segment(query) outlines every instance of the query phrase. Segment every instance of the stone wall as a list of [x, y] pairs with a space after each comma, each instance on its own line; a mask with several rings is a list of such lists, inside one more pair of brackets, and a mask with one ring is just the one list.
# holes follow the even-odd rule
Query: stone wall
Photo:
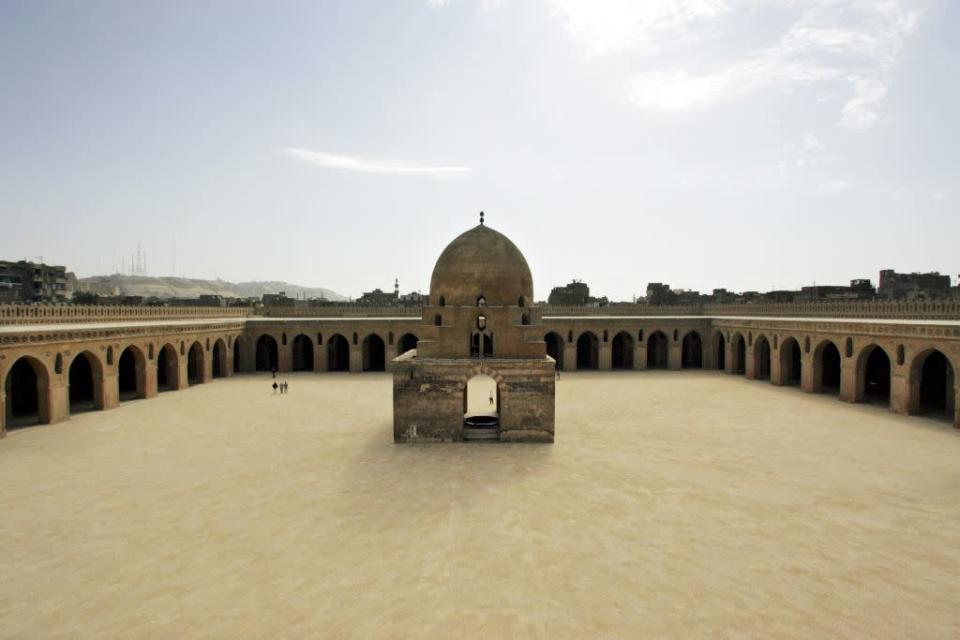
[[411, 351], [396, 359], [393, 366], [394, 422], [394, 441], [399, 442], [446, 442], [463, 440], [463, 429], [467, 383], [473, 376], [484, 374], [494, 379], [498, 388], [501, 442], [552, 442], [554, 438], [555, 406], [555, 372], [553, 359], [420, 359]]

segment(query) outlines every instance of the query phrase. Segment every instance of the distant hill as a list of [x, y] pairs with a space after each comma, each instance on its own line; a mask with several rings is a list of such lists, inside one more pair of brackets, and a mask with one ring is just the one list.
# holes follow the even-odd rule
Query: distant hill
[[107, 276], [96, 276], [79, 279], [80, 289], [103, 295], [120, 295], [165, 298], [193, 298], [203, 295], [221, 295], [225, 297], [258, 298], [265, 294], [274, 294], [284, 291], [289, 297], [324, 298], [333, 301], [344, 301], [348, 298], [329, 289], [313, 287], [305, 287], [285, 282], [271, 281], [233, 283], [221, 280], [210, 280], [168, 277], [152, 277], [115, 274]]

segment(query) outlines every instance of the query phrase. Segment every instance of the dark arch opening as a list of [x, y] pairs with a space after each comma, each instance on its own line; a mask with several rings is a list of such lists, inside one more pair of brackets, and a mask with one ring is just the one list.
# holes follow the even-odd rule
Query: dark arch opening
[[668, 365], [668, 341], [666, 335], [662, 332], [658, 330], [650, 333], [647, 343], [647, 369], [665, 369]]
[[884, 349], [875, 345], [868, 348], [866, 357], [863, 363], [861, 374], [862, 380], [862, 398], [865, 402], [881, 404], [888, 404], [890, 396], [891, 370], [890, 360]]
[[314, 371], [314, 346], [312, 341], [306, 334], [298, 334], [294, 338], [291, 344], [292, 356], [292, 365], [293, 371]]
[[562, 370], [563, 366], [563, 341], [560, 335], [554, 332], [550, 332], [545, 336], [546, 350], [547, 354], [556, 361], [556, 369]]
[[409, 333], [405, 333], [400, 339], [398, 349], [398, 355], [417, 348], [418, 339], [416, 335]]
[[176, 388], [178, 381], [178, 367], [179, 363], [175, 348], [171, 344], [166, 344], [160, 350], [157, 359], [157, 377], [158, 391], [168, 391]]
[[28, 357], [22, 357], [16, 361], [7, 374], [4, 387], [6, 395], [6, 429], [10, 430], [42, 423], [50, 421], [47, 411], [47, 377], [41, 365]]
[[732, 348], [731, 352], [732, 356], [732, 373], [740, 375], [745, 374], [746, 354], [746, 347], [744, 337], [738, 333], [732, 337]]
[[362, 349], [363, 371], [385, 371], [385, 346], [384, 342], [380, 336], [376, 334], [369, 334], [363, 341]]
[[726, 360], [726, 341], [722, 333], [717, 333], [715, 341], [715, 362], [717, 370], [725, 370]]
[[832, 342], [828, 342], [822, 348], [820, 354], [820, 391], [826, 393], [839, 393], [841, 374], [841, 359], [839, 350]]
[[681, 362], [683, 368], [702, 368], [703, 364], [703, 347], [701, 337], [697, 331], [690, 331], [684, 336], [682, 344], [682, 355]]
[[437, 326], [442, 326], [442, 318], [441, 314], [436, 314], [434, 317], [434, 325]]
[[276, 339], [269, 335], [265, 334], [257, 338], [256, 348], [255, 371], [275, 371], [278, 367], [278, 347]]
[[349, 345], [347, 339], [338, 333], [328, 338], [327, 343], [327, 370], [335, 372], [338, 371], [349, 371]]
[[801, 381], [802, 367], [802, 360], [801, 349], [799, 343], [795, 338], [789, 337], [783, 341], [779, 349], [780, 359], [780, 364], [784, 383], [788, 385], [800, 385]]
[[634, 342], [632, 336], [628, 333], [624, 331], [618, 333], [614, 336], [611, 348], [611, 360], [613, 369], [634, 369]]
[[232, 352], [233, 350], [233, 372], [238, 374], [241, 370], [241, 342], [239, 338], [235, 338], [233, 341]]
[[599, 362], [599, 341], [596, 335], [591, 332], [585, 332], [578, 337], [577, 344], [577, 369], [584, 370], [594, 370], [598, 368]]
[[212, 378], [220, 378], [225, 376], [227, 371], [226, 354], [226, 346], [222, 339], [218, 339], [214, 342], [212, 354]]
[[769, 380], [771, 369], [771, 351], [769, 342], [765, 336], [758, 336], [754, 344], [754, 378], [761, 380]]
[[103, 408], [97, 404], [97, 380], [94, 373], [99, 368], [92, 355], [86, 352], [82, 352], [75, 357], [69, 369], [69, 401], [71, 414]]
[[126, 401], [145, 397], [145, 361], [142, 353], [135, 347], [131, 345], [122, 351], [118, 362], [118, 396], [120, 401]]
[[939, 350], [934, 350], [922, 360], [922, 365], [918, 367], [916, 383], [918, 387], [916, 407], [916, 413], [937, 416], [948, 416], [952, 419], [955, 411], [954, 373], [953, 368], [947, 358]]
[[203, 355], [203, 346], [198, 342], [194, 342], [190, 348], [188, 356], [188, 385], [195, 385], [203, 382], [203, 368], [204, 364]]

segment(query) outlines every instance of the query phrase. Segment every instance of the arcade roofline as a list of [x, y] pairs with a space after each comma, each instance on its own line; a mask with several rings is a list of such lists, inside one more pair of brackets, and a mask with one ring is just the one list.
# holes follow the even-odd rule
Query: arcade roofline
[[[960, 300], [928, 301], [868, 301], [793, 302], [789, 303], [708, 303], [688, 305], [655, 305], [617, 304], [600, 307], [578, 306], [535, 305], [545, 318], [598, 317], [614, 318], [691, 317], [712, 318], [721, 317], [744, 318], [769, 317], [835, 319], [883, 319], [960, 321]], [[190, 307], [112, 306], [58, 304], [54, 305], [0, 305], [0, 325], [55, 325], [81, 323], [218, 319], [231, 319], [283, 321], [338, 319], [398, 321], [422, 318], [422, 307], [383, 306], [275, 307]]]

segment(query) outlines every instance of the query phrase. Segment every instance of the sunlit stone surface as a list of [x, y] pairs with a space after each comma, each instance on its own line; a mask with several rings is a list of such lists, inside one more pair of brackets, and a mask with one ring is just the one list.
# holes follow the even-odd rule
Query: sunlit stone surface
[[126, 404], [115, 411], [80, 414], [61, 424], [11, 432], [0, 451], [0, 637], [384, 637], [717, 637], [957, 637], [960, 626], [960, 434], [946, 422], [892, 415], [885, 410], [711, 372], [648, 372], [563, 374], [557, 385], [557, 438], [554, 445], [455, 444], [396, 446], [392, 440], [390, 375], [290, 374], [290, 395], [273, 396], [269, 376], [242, 376]]

